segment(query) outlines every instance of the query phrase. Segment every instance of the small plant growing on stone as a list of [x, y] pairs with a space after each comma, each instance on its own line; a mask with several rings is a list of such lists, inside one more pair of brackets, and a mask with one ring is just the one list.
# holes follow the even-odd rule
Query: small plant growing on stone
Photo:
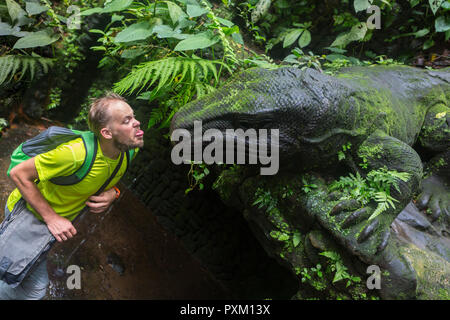
[[346, 153], [349, 149], [350, 150], [352, 144], [349, 141], [348, 143], [343, 145], [342, 148], [342, 150], [338, 152], [338, 160], [341, 161], [346, 158], [345, 151]]
[[334, 191], [339, 190], [344, 192], [344, 196], [340, 198], [355, 199], [360, 202], [362, 206], [368, 204], [371, 200], [376, 201], [377, 205], [376, 209], [369, 218], [370, 221], [389, 208], [395, 209], [395, 205], [394, 202], [399, 202], [389, 194], [392, 186], [400, 193], [399, 182], [400, 180], [405, 182], [410, 178], [410, 174], [405, 172], [398, 172], [394, 170], [389, 170], [385, 168], [370, 171], [364, 179], [358, 172], [354, 176], [351, 172], [348, 177], [342, 177], [337, 181], [333, 182], [329, 187], [330, 191]]
[[314, 288], [318, 291], [322, 291], [326, 289], [327, 286], [325, 281], [323, 272], [322, 271], [322, 267], [319, 263], [314, 267], [308, 268], [304, 268], [300, 270], [301, 280], [302, 283], [308, 283]]
[[325, 251], [319, 254], [326, 257], [330, 260], [330, 264], [327, 268], [327, 273], [334, 274], [333, 283], [337, 282], [341, 280], [347, 280], [346, 287], [348, 287], [355, 283], [359, 283], [361, 281], [360, 277], [352, 276], [348, 273], [348, 269], [344, 264], [340, 255], [333, 251]]
[[302, 177], [302, 181], [303, 185], [302, 190], [303, 192], [308, 193], [314, 189], [318, 188], [317, 187], [317, 185], [312, 183], [311, 184], [305, 179], [307, 178]]
[[196, 163], [192, 161], [190, 171], [188, 172], [189, 186], [185, 191], [185, 195], [186, 194], [193, 190], [197, 187], [202, 191], [204, 187], [203, 180], [210, 172], [206, 164], [202, 163], [196, 164]]
[[261, 208], [266, 207], [266, 211], [269, 212], [276, 208], [277, 204], [277, 199], [272, 196], [270, 191], [266, 191], [261, 188], [257, 188], [256, 192], [255, 193], [255, 200], [252, 205], [254, 206], [258, 205], [258, 209], [263, 209]]

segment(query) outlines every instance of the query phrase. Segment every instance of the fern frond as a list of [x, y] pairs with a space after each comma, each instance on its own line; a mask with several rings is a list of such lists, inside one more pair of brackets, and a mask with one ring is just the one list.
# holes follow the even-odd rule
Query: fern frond
[[31, 62], [30, 60], [27, 60], [26, 65], [27, 63], [30, 73], [31, 79], [33, 79], [35, 74], [35, 68], [36, 64]]
[[191, 61], [188, 61], [182, 64], [182, 72], [181, 76], [179, 80], [179, 82], [182, 82], [185, 77], [185, 76], [190, 69], [190, 67]]
[[[154, 69], [154, 74], [152, 74], [152, 79], [150, 83], [148, 85], [149, 87], [155, 83], [158, 79], [162, 71], [166, 68], [169, 61], [168, 61], [165, 59], [162, 60], [161, 59], [159, 64], [155, 64], [153, 65], [157, 68], [152, 68], [152, 73]], [[146, 78], [146, 82], [148, 82], [148, 78]], [[163, 82], [163, 84], [161, 86], [165, 84]], [[139, 87], [139, 84], [138, 85]]]
[[5, 82], [6, 78], [10, 75], [12, 68], [13, 68], [14, 60], [8, 56], [6, 57], [2, 57], [2, 59], [0, 61], [0, 71], [1, 69], [0, 76], [0, 84], [4, 82]]
[[192, 83], [195, 82], [196, 76], [196, 63], [194, 62], [190, 62], [189, 65], [190, 73], [191, 77], [191, 81]]
[[173, 69], [174, 71], [175, 63], [165, 63], [166, 65], [167, 66], [163, 69], [162, 70], [161, 74], [159, 75], [160, 79], [156, 90], [158, 91], [167, 81], [172, 74]]
[[197, 97], [198, 98], [199, 98], [204, 95], [204, 90], [203, 86], [200, 83], [196, 83], [195, 86]]
[[205, 78], [207, 78], [207, 77], [209, 73], [208, 65], [206, 64], [201, 63], [200, 65], [201, 67], [202, 72], [202, 76]]
[[165, 117], [167, 111], [166, 108], [162, 107], [158, 107], [158, 108], [153, 109], [150, 114], [150, 118], [148, 124], [148, 128], [152, 127], [163, 120]]
[[[213, 74], [216, 81], [217, 84], [219, 80], [217, 70], [215, 67], [215, 66], [208, 65]], [[231, 71], [228, 65], [224, 63], [220, 62], [221, 65], [226, 67], [229, 73], [231, 74]]]
[[33, 79], [38, 68], [42, 68], [43, 73], [47, 73], [49, 69], [53, 64], [53, 59], [40, 57], [36, 57], [20, 55], [7, 55], [0, 58], [0, 85], [7, 82], [10, 82], [13, 77], [17, 74], [20, 73], [19, 81], [28, 73], [30, 74], [30, 78]]
[[182, 62], [178, 60], [177, 59], [174, 63], [174, 68], [172, 72], [172, 76], [170, 80], [169, 79], [170, 83], [173, 83], [176, 77], [177, 77], [182, 66]]
[[[20, 64], [18, 59], [10, 59], [13, 63], [12, 62], [13, 67], [12, 70], [9, 70], [11, 75], [8, 81], [8, 82], [11, 81], [12, 77], [20, 70], [21, 64]], [[26, 68], [24, 67], [22, 67], [22, 72], [19, 80], [21, 79], [26, 72]], [[31, 78], [33, 78], [32, 76]]]
[[194, 86], [196, 93], [196, 97], [197, 99], [212, 92], [216, 90], [213, 86], [203, 83], [197, 82], [194, 85]]
[[[196, 59], [181, 57], [170, 57], [164, 59], [142, 63], [136, 67], [124, 78], [115, 84], [114, 90], [120, 94], [127, 92], [131, 93], [137, 90], [141, 90], [154, 84], [157, 83], [156, 91], [168, 84], [181, 83], [184, 79], [188, 85], [198, 82], [205, 83], [213, 76], [217, 79], [217, 75], [216, 64], [223, 64], [219, 61], [214, 61], [196, 58]], [[199, 80], [197, 74], [203, 75], [203, 79]], [[185, 78], [189, 73], [189, 77]], [[177, 81], [178, 76], [180, 76]]]
[[377, 207], [369, 218], [368, 221], [370, 221], [377, 217], [380, 214], [386, 210], [387, 210], [387, 206], [386, 202], [382, 202], [378, 203]]

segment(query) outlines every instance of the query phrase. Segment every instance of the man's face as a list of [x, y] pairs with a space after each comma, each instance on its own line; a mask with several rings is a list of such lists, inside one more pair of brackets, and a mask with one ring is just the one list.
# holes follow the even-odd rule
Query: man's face
[[133, 110], [127, 103], [120, 100], [114, 100], [110, 102], [109, 109], [111, 119], [107, 126], [110, 130], [114, 144], [119, 150], [123, 152], [137, 147], [142, 148], [144, 144], [143, 136], [144, 132], [140, 128], [140, 122], [135, 119]]

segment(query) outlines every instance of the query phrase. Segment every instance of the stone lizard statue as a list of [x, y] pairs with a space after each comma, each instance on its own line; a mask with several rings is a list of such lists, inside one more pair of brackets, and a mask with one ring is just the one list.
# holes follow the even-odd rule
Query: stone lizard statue
[[[257, 68], [249, 69], [236, 75], [222, 87], [211, 94], [183, 106], [172, 119], [171, 130], [182, 128], [192, 132], [194, 121], [202, 121], [203, 131], [213, 128], [224, 132], [228, 129], [279, 129], [280, 166], [299, 173], [308, 171], [315, 181], [316, 191], [301, 195], [301, 202], [305, 213], [331, 234], [336, 241], [367, 264], [386, 262], [386, 255], [383, 251], [389, 243], [390, 227], [394, 220], [412, 199], [415, 193], [421, 192], [416, 204], [421, 208], [428, 207], [432, 214], [432, 220], [439, 219], [448, 231], [450, 198], [448, 186], [450, 177], [450, 68], [433, 71], [404, 66], [347, 67], [332, 77], [311, 69], [300, 70], [296, 68], [283, 67], [272, 70]], [[407, 173], [407, 181], [398, 180], [398, 188], [391, 188], [390, 194], [395, 200], [395, 206], [369, 220], [377, 205], [374, 201], [362, 207], [355, 199], [344, 199], [338, 194], [329, 191], [327, 187], [330, 181], [351, 172], [365, 176], [369, 171], [383, 169]], [[425, 181], [423, 161], [413, 146], [426, 151], [427, 162]], [[347, 145], [343, 162], [337, 159]]]

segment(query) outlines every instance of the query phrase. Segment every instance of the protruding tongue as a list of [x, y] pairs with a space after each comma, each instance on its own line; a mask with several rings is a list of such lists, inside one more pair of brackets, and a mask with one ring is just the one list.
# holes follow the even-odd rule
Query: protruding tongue
[[137, 134], [135, 135], [138, 137], [144, 136], [142, 135], [144, 134], [143, 130], [138, 130]]

